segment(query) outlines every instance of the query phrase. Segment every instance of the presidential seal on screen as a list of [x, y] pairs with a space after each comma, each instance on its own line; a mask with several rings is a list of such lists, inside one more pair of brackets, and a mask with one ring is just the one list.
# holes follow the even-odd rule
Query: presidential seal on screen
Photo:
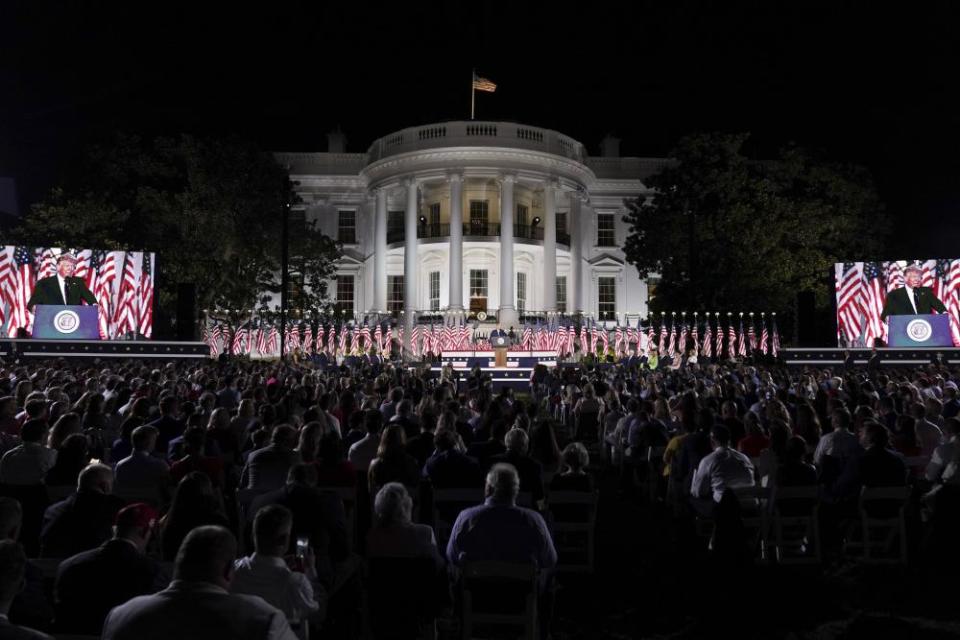
[[916, 319], [911, 321], [907, 324], [906, 331], [909, 338], [917, 342], [925, 342], [931, 337], [933, 332], [931, 324], [927, 321], [923, 319]]
[[63, 334], [70, 334], [75, 332], [80, 326], [80, 319], [77, 313], [71, 310], [64, 310], [59, 312], [54, 316], [53, 325], [57, 331]]

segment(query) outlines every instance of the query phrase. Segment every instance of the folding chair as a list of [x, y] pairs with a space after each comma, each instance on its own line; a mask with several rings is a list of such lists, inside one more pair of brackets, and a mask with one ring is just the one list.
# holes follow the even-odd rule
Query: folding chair
[[[598, 494], [593, 492], [559, 491], [550, 494], [548, 501], [551, 528], [558, 557], [557, 570], [561, 572], [580, 572], [593, 573], [595, 568], [595, 545], [596, 511]], [[573, 517], [579, 513], [581, 507], [586, 517], [582, 519]], [[580, 563], [570, 560], [570, 556], [581, 559]]]
[[759, 550], [761, 561], [766, 561], [767, 557], [768, 526], [768, 513], [770, 494], [770, 488], [756, 486], [736, 487], [731, 488], [740, 503], [741, 513], [741, 519], [749, 541], [754, 551]]
[[772, 519], [774, 552], [776, 561], [781, 564], [821, 563], [821, 548], [819, 530], [819, 494], [820, 490], [818, 486], [803, 486], [801, 487], [774, 487], [772, 494]]
[[[491, 625], [523, 628], [523, 639], [534, 640], [538, 637], [537, 628], [538, 571], [535, 565], [514, 564], [497, 562], [469, 563], [463, 567], [461, 579], [462, 614], [462, 637], [467, 640], [474, 638], [474, 628], [478, 625]], [[524, 603], [522, 608], [508, 606], [520, 602]]]
[[[449, 583], [445, 573], [439, 570], [433, 558], [378, 558], [368, 559], [365, 595], [372, 635], [376, 640], [389, 639], [406, 639], [418, 637], [428, 640], [436, 639], [436, 619], [443, 606], [448, 606], [450, 602]], [[396, 588], [403, 583], [404, 589]]]
[[[859, 506], [863, 540], [863, 561], [873, 563], [907, 564], [907, 544], [905, 511], [910, 492], [909, 487], [864, 487], [861, 492]], [[898, 555], [883, 555], [892, 553], [897, 538], [899, 538]]]

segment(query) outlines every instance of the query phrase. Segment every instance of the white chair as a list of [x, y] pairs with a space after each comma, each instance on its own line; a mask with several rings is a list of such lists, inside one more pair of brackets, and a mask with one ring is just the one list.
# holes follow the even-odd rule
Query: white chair
[[767, 547], [769, 526], [768, 521], [768, 515], [770, 495], [770, 489], [766, 487], [756, 486], [736, 487], [731, 489], [739, 501], [741, 510], [741, 519], [754, 553], [759, 550], [761, 561], [767, 561]]
[[777, 487], [773, 489], [771, 500], [773, 504], [772, 514], [773, 544], [776, 561], [781, 564], [821, 563], [821, 548], [819, 532], [819, 486], [803, 486], [801, 487]]
[[[461, 588], [463, 611], [462, 637], [467, 640], [474, 638], [474, 627], [478, 625], [489, 625], [519, 627], [523, 629], [522, 639], [534, 640], [538, 637], [537, 630], [538, 571], [536, 565], [523, 565], [495, 562], [478, 562], [465, 565], [462, 572]], [[516, 613], [482, 609], [475, 592], [480, 588], [486, 587], [486, 593], [500, 589], [511, 583], [524, 591], [524, 609]]]
[[[907, 544], [905, 511], [910, 492], [909, 487], [864, 487], [861, 492], [859, 505], [863, 540], [863, 561], [873, 563], [907, 564]], [[895, 542], [899, 542], [898, 548], [894, 548]]]
[[[548, 499], [548, 506], [550, 518], [550, 525], [558, 558], [557, 570], [563, 572], [580, 572], [593, 573], [595, 568], [595, 544], [596, 510], [599, 495], [595, 492], [557, 491], [551, 493]], [[557, 506], [583, 506], [587, 513], [587, 521], [557, 520], [556, 511]], [[567, 558], [570, 554], [584, 558], [579, 562], [571, 562]]]

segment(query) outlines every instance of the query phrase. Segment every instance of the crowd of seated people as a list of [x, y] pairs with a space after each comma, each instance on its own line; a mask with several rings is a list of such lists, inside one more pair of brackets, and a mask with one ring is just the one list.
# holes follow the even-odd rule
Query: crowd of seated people
[[[835, 533], [853, 516], [862, 487], [912, 486], [926, 526], [919, 549], [924, 557], [937, 557], [958, 525], [943, 510], [956, 503], [960, 480], [960, 402], [952, 373], [938, 366], [875, 372], [792, 371], [771, 366], [711, 364], [655, 373], [621, 365], [552, 368], [537, 381], [539, 402], [492, 389], [478, 379], [463, 385], [437, 379], [425, 371], [387, 365], [375, 376], [369, 370], [244, 362], [146, 364], [120, 361], [105, 367], [52, 361], [0, 365], [0, 539], [0, 560], [20, 580], [3, 588], [11, 626], [121, 638], [182, 637], [301, 637], [311, 628], [337, 638], [360, 634], [367, 562], [372, 558], [419, 558], [432, 560], [454, 613], [459, 572], [466, 563], [487, 560], [534, 564], [539, 572], [540, 629], [550, 633], [558, 558], [549, 527], [553, 519], [587, 520], [581, 504], [550, 509], [551, 492], [597, 492], [601, 460], [612, 475], [652, 464], [662, 499], [677, 518], [715, 518], [729, 493], [744, 487], [818, 487], [825, 528]], [[474, 489], [479, 503], [432, 509], [432, 491]], [[55, 581], [45, 586], [33, 559], [59, 560]], [[439, 516], [453, 525], [441, 535], [435, 524]]]

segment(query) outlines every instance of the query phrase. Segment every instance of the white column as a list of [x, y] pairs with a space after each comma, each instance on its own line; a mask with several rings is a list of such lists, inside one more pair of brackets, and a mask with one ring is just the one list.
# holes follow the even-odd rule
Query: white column
[[501, 191], [501, 206], [500, 217], [501, 221], [500, 244], [500, 304], [498, 314], [498, 320], [506, 331], [510, 326], [517, 327], [518, 319], [515, 306], [514, 279], [514, 194], [515, 176], [507, 174], [500, 179]]
[[386, 263], [387, 245], [387, 194], [385, 188], [380, 187], [375, 192], [376, 202], [374, 216], [374, 239], [373, 248], [374, 252], [373, 309], [378, 312], [385, 312], [387, 307], [387, 297], [386, 293], [387, 285]]
[[418, 278], [417, 261], [417, 224], [418, 202], [418, 186], [416, 180], [412, 178], [405, 181], [407, 192], [407, 204], [405, 214], [404, 284], [404, 346], [406, 353], [410, 353], [410, 340], [414, 324], [414, 315], [417, 299], [417, 282]]
[[583, 291], [583, 250], [582, 245], [583, 239], [581, 215], [581, 198], [579, 193], [570, 192], [570, 212], [568, 217], [570, 228], [571, 270], [572, 288], [572, 299], [570, 308], [575, 314], [584, 312]]
[[462, 272], [463, 244], [462, 174], [454, 173], [448, 176], [450, 199], [450, 230], [449, 237], [450, 241], [449, 274], [449, 300], [448, 307], [452, 310], [463, 310], [463, 276]]
[[549, 180], [544, 186], [544, 218], [543, 225], [544, 233], [543, 248], [544, 252], [543, 287], [543, 310], [550, 312], [556, 311], [556, 220], [555, 185]]

